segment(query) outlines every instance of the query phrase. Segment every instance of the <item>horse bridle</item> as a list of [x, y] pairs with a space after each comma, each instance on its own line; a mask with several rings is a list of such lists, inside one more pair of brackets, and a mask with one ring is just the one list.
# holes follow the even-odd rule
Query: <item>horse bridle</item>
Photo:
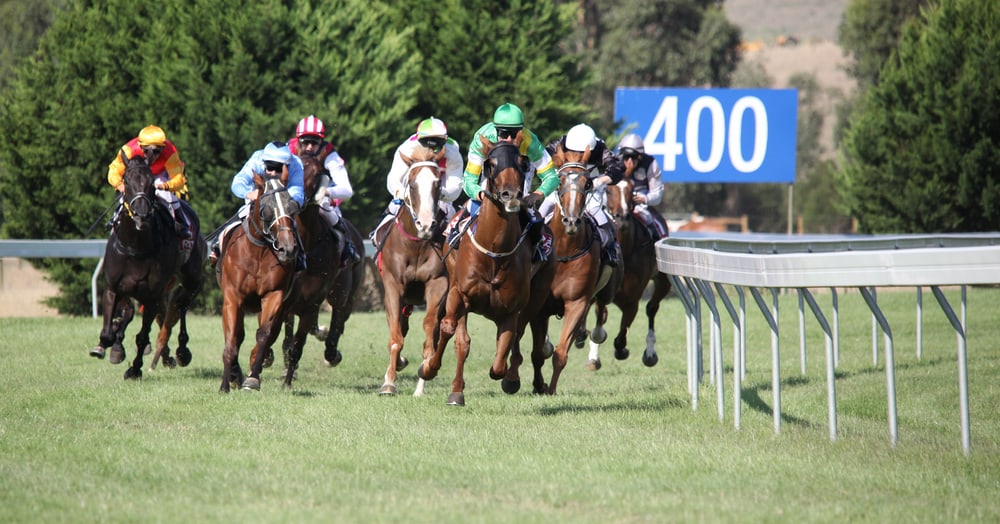
[[[490, 152], [488, 158], [496, 161], [496, 165], [483, 170], [482, 177], [489, 181], [490, 192], [484, 192], [486, 197], [503, 209], [504, 204], [499, 195], [496, 195], [493, 182], [497, 174], [508, 168], [513, 168], [518, 172], [519, 178], [519, 197], [523, 189], [526, 173], [525, 168], [517, 161], [509, 162], [507, 157], [496, 158], [492, 155], [495, 151], [499, 151], [505, 148], [514, 148], [517, 153], [516, 159], [520, 160], [521, 156], [520, 151], [515, 145], [504, 142], [500, 142]], [[504, 163], [499, 162], [504, 159]]]
[[435, 170], [440, 179], [442, 169], [436, 162], [430, 161], [418, 161], [410, 165], [403, 177], [404, 183], [403, 201], [412, 219], [416, 222], [417, 218], [417, 214], [413, 207], [410, 195], [410, 185], [409, 181], [411, 173], [420, 168], [428, 167]]
[[[282, 184], [278, 176], [266, 177], [264, 182], [266, 190], [258, 196], [257, 200], [258, 204], [258, 212], [262, 225], [264, 220], [264, 206], [263, 199], [267, 197], [272, 197], [275, 203], [273, 207], [275, 212], [273, 220], [265, 226], [261, 225], [259, 229], [254, 225], [255, 235], [250, 235], [250, 240], [255, 241], [254, 236], [258, 236], [264, 239], [268, 243], [263, 243], [253, 242], [262, 245], [270, 244], [271, 249], [277, 250], [279, 246], [277, 244], [278, 240], [272, 231], [280, 220], [293, 216], [290, 211], [285, 209], [285, 203], [277, 196], [283, 192], [287, 193], [288, 190], [286, 186]], [[277, 226], [277, 231], [295, 231], [293, 222], [293, 227], [283, 226]]]
[[[582, 209], [586, 210], [586, 198], [590, 191], [586, 186], [590, 179], [585, 176], [589, 170], [587, 166], [583, 164], [574, 162], [569, 162], [562, 165], [557, 171], [560, 178], [566, 177], [570, 178], [570, 184], [567, 188], [559, 190], [557, 194], [558, 198], [556, 204], [564, 218], [568, 216], [562, 205], [561, 198], [566, 192], [579, 192], [584, 193], [584, 205]], [[583, 216], [583, 211], [579, 214]], [[583, 183], [580, 182], [582, 177]]]

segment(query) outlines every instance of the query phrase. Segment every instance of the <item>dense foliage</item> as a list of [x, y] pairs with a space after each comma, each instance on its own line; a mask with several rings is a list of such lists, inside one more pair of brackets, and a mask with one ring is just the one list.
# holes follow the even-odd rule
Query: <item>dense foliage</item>
[[868, 90], [849, 124], [843, 146], [844, 161], [838, 184], [852, 215], [857, 217], [862, 232], [897, 233], [988, 231], [1000, 230], [1000, 89], [1000, 67], [995, 58], [1000, 55], [1000, 4], [975, 0], [942, 0], [940, 5], [926, 11], [926, 16], [905, 27], [897, 51], [879, 73], [879, 83]]

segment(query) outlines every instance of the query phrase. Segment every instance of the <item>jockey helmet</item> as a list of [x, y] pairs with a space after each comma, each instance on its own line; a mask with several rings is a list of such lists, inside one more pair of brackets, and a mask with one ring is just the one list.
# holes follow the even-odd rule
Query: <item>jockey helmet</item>
[[623, 137], [618, 146], [619, 153], [626, 156], [627, 150], [632, 150], [639, 153], [644, 153], [644, 145], [642, 139], [636, 133], [631, 133]]
[[422, 121], [418, 124], [417, 133], [418, 141], [421, 145], [434, 151], [435, 153], [441, 150], [447, 141], [447, 129], [443, 121], [434, 117], [431, 117]]
[[150, 125], [143, 128], [139, 133], [138, 137], [140, 146], [145, 147], [149, 146], [162, 147], [166, 145], [166, 136], [164, 132], [160, 127], [154, 125]]
[[505, 103], [497, 108], [494, 114], [493, 120], [493, 124], [497, 127], [516, 128], [520, 128], [524, 126], [523, 114], [519, 107], [510, 103]]
[[296, 137], [299, 138], [305, 135], [311, 135], [318, 136], [321, 138], [325, 138], [325, 128], [323, 122], [313, 115], [311, 115], [299, 121], [296, 130]]
[[565, 147], [569, 150], [581, 152], [585, 151], [589, 147], [592, 151], [596, 146], [596, 135], [593, 129], [589, 126], [585, 124], [578, 124], [570, 129], [565, 138]]
[[267, 162], [279, 162], [283, 164], [289, 164], [291, 161], [291, 154], [287, 145], [278, 145], [278, 143], [272, 142], [266, 145], [262, 156], [262, 161]]

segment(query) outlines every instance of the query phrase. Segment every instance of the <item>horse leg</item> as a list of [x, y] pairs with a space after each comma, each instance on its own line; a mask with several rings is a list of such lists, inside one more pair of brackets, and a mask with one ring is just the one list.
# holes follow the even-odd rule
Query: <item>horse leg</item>
[[533, 368], [533, 392], [536, 394], [541, 394], [545, 392], [548, 386], [545, 382], [542, 370], [545, 362], [554, 352], [554, 348], [551, 352], [546, 348], [551, 346], [547, 333], [549, 319], [549, 315], [541, 315], [531, 321], [532, 341], [532, 351], [531, 356]]
[[548, 387], [544, 392], [551, 395], [555, 395], [559, 377], [568, 362], [568, 353], [578, 330], [582, 329], [585, 323], [590, 303], [587, 297], [565, 302], [562, 327], [555, 351], [552, 356], [552, 376]]
[[433, 351], [430, 355], [424, 354], [423, 361], [418, 369], [418, 377], [425, 380], [431, 380], [435, 378], [440, 368], [444, 350], [451, 339], [456, 333], [456, 326], [459, 320], [467, 316], [466, 305], [460, 291], [456, 287], [449, 290], [445, 299], [438, 306], [437, 310], [438, 328], [435, 332]]
[[658, 357], [655, 348], [656, 339], [655, 332], [655, 317], [659, 309], [661, 300], [669, 293], [671, 286], [669, 279], [666, 274], [658, 273], [653, 277], [654, 284], [654, 288], [651, 296], [646, 306], [646, 313], [648, 321], [648, 328], [646, 340], [646, 348], [642, 359], [644, 364], [648, 367], [655, 366], [658, 362]]
[[232, 384], [238, 385], [242, 383], [244, 378], [238, 362], [239, 348], [243, 341], [245, 334], [245, 330], [242, 310], [239, 304], [234, 304], [235, 300], [225, 296], [222, 311], [223, 332], [225, 344], [222, 357], [223, 365], [222, 382], [220, 388], [220, 393], [229, 393]]
[[613, 342], [615, 350], [615, 358], [619, 360], [624, 360], [628, 358], [630, 354], [627, 344], [627, 336], [629, 329], [637, 314], [640, 297], [636, 296], [634, 300], [630, 299], [623, 301], [623, 304], [619, 304], [622, 314], [619, 331]]
[[[303, 351], [304, 346], [308, 335], [315, 323], [316, 319], [316, 313], [311, 314], [307, 313], [299, 318], [299, 326], [293, 338], [293, 343], [286, 356], [286, 367], [283, 386], [287, 389], [291, 389], [292, 381], [297, 377], [297, 370]], [[293, 315], [288, 315], [289, 319]]]
[[99, 359], [103, 359], [106, 353], [106, 349], [114, 343], [115, 339], [115, 333], [113, 329], [113, 323], [112, 319], [117, 312], [116, 308], [117, 306], [115, 294], [112, 290], [106, 289], [102, 296], [102, 303], [103, 319], [102, 328], [99, 337], [99, 344], [90, 350], [89, 355]]
[[607, 336], [605, 328], [603, 327], [607, 319], [608, 313], [606, 304], [599, 302], [595, 304], [595, 326], [592, 331], [589, 343], [589, 353], [588, 360], [585, 365], [586, 369], [593, 371], [601, 369], [601, 363], [599, 355], [599, 350], [600, 344], [604, 342]]
[[283, 306], [284, 292], [272, 292], [261, 299], [261, 311], [258, 316], [259, 326], [256, 332], [256, 342], [251, 354], [251, 364], [250, 373], [243, 382], [242, 389], [247, 390], [260, 390], [261, 384], [260, 376], [263, 366], [264, 354], [267, 348], [271, 347], [277, 338], [280, 331], [278, 324], [284, 320], [284, 310]]
[[[293, 365], [291, 362], [293, 353], [297, 344], [297, 335], [295, 331], [295, 313], [289, 313], [286, 317], [283, 323], [283, 330], [284, 336], [282, 344], [283, 360], [283, 377], [295, 372], [297, 363]], [[269, 367], [273, 362], [273, 348], [268, 348], [265, 357], [263, 367]], [[299, 321], [300, 328], [304, 323], [300, 316]], [[269, 359], [272, 363], [267, 363]]]
[[344, 331], [346, 320], [349, 315], [349, 311], [344, 311], [351, 306], [347, 306], [347, 308], [333, 308], [331, 314], [329, 327], [325, 331], [324, 339], [325, 344], [324, 353], [324, 360], [327, 366], [331, 367], [335, 367], [341, 363], [343, 356], [339, 348], [339, 342]]
[[160, 324], [160, 328], [157, 335], [154, 353], [150, 368], [151, 371], [156, 369], [157, 365], [162, 357], [165, 367], [172, 368], [176, 366], [176, 361], [170, 355], [170, 350], [168, 345], [172, 327], [176, 324], [178, 317], [176, 307], [173, 301], [168, 299], [167, 308], [157, 317]]
[[455, 336], [456, 370], [455, 376], [452, 382], [452, 390], [445, 404], [455, 406], [465, 406], [464, 393], [465, 382], [464, 379], [464, 367], [470, 348], [471, 339], [468, 333], [467, 326], [467, 315], [463, 315], [458, 320]]
[[138, 380], [142, 378], [142, 369], [144, 352], [143, 350], [150, 342], [149, 334], [153, 323], [158, 314], [159, 304], [151, 303], [153, 304], [144, 304], [140, 331], [136, 334], [135, 341], [137, 350], [136, 355], [131, 366], [124, 372], [124, 379], [129, 380], [131, 379]]
[[[517, 312], [513, 312], [499, 322], [497, 322], [497, 341], [496, 352], [494, 362], [489, 371], [489, 377], [495, 380], [506, 379], [508, 369], [508, 358], [519, 337], [519, 317]], [[508, 393], [515, 393], [520, 387], [519, 379], [518, 382], [502, 384], [504, 391]]]
[[116, 314], [111, 323], [113, 335], [113, 341], [110, 352], [109, 361], [113, 364], [118, 364], [124, 361], [126, 353], [124, 347], [124, 340], [127, 327], [133, 318], [135, 310], [134, 305], [131, 299], [127, 297], [117, 297], [117, 304], [115, 308]]

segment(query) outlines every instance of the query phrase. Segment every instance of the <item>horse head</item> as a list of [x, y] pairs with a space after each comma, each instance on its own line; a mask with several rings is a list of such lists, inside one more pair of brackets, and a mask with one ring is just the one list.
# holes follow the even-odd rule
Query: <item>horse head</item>
[[288, 174], [285, 168], [280, 175], [254, 174], [254, 183], [259, 192], [258, 198], [254, 201], [252, 210], [248, 218], [252, 221], [252, 229], [260, 236], [259, 240], [269, 243], [276, 254], [280, 263], [288, 264], [295, 260], [297, 243], [294, 218], [298, 211], [298, 204], [288, 193], [286, 185]]
[[557, 205], [561, 218], [561, 223], [567, 235], [575, 235], [583, 223], [587, 199], [593, 187], [593, 183], [588, 175], [589, 171], [586, 165], [574, 162], [566, 162], [558, 170], [560, 182]]
[[606, 198], [605, 207], [608, 213], [616, 224], [620, 231], [627, 231], [631, 226], [631, 217], [634, 209], [633, 192], [633, 184], [630, 179], [625, 178], [617, 184], [609, 185], [606, 192]]
[[300, 155], [303, 166], [303, 185], [305, 201], [308, 202], [313, 201], [318, 203], [324, 197], [326, 188], [329, 186], [331, 180], [329, 171], [325, 167], [321, 158], [317, 155]]
[[149, 166], [144, 157], [136, 155], [131, 158], [126, 158], [123, 152], [119, 154], [126, 168], [123, 177], [124, 190], [123, 207], [127, 214], [133, 221], [137, 230], [146, 230], [153, 226], [155, 215], [155, 190], [154, 183], [155, 179]]
[[430, 149], [420, 146], [415, 149], [412, 156], [402, 155], [402, 159], [408, 167], [403, 180], [403, 201], [413, 221], [416, 231], [416, 235], [419, 239], [426, 240], [432, 237], [438, 225], [437, 214], [440, 191], [442, 171], [438, 162], [444, 155], [443, 149], [437, 153]]
[[479, 137], [484, 147], [484, 161], [482, 177], [486, 182], [485, 188], [487, 197], [508, 213], [519, 212], [523, 195], [525, 177], [530, 168], [529, 160], [526, 156], [522, 155], [519, 148], [521, 137], [520, 132], [514, 143], [503, 142], [492, 143], [483, 137]]

